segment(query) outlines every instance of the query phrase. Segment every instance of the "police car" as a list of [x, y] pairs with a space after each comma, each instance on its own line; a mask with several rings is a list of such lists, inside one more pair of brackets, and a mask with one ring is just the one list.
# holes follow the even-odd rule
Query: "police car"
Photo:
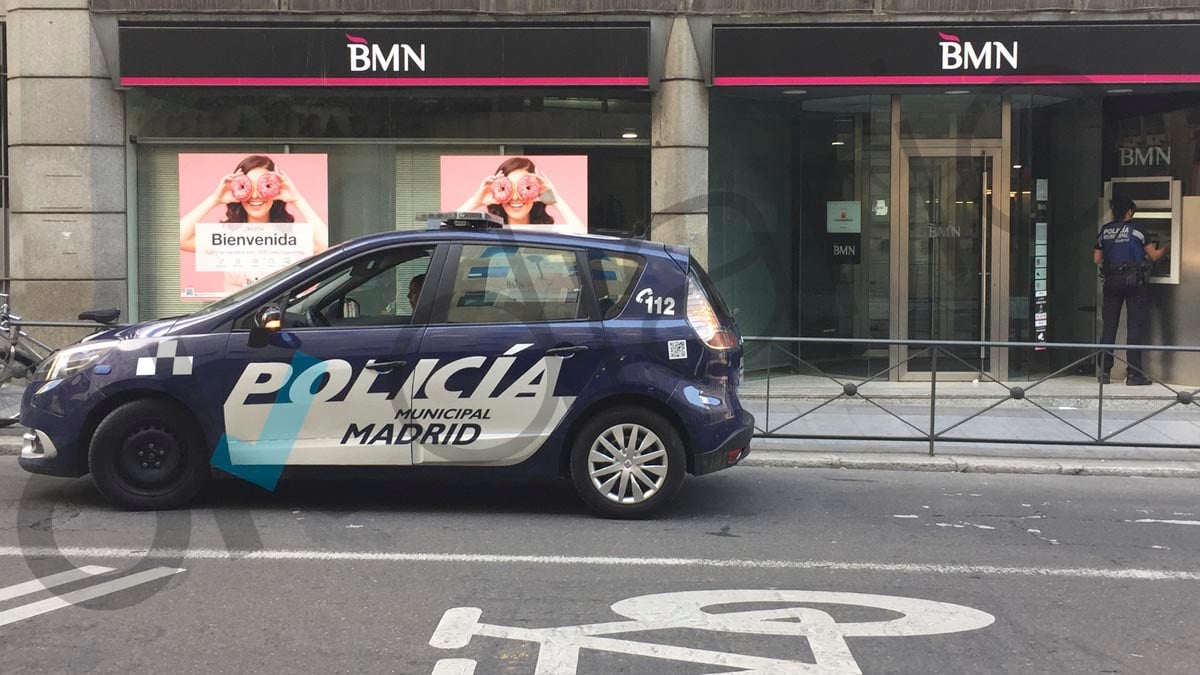
[[108, 330], [63, 349], [39, 365], [23, 399], [21, 423], [28, 428], [19, 464], [33, 473], [76, 477], [90, 473], [101, 494], [128, 509], [163, 509], [187, 505], [218, 469], [269, 488], [296, 467], [490, 467], [496, 470], [568, 476], [586, 505], [605, 517], [647, 516], [673, 498], [686, 474], [706, 474], [735, 464], [747, 455], [754, 421], [736, 395], [742, 371], [741, 341], [730, 315], [709, 279], [685, 248], [643, 241], [508, 229], [489, 214], [436, 214], [426, 230], [376, 234], [355, 239], [293, 264], [193, 314]]

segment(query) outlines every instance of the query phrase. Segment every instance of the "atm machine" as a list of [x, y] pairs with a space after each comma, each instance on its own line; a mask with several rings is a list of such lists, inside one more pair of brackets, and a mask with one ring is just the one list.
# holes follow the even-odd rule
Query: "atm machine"
[[[1153, 267], [1149, 281], [1153, 284], [1177, 286], [1181, 284], [1181, 262], [1186, 255], [1195, 256], [1194, 252], [1185, 250], [1182, 234], [1186, 209], [1190, 227], [1196, 227], [1198, 197], [1183, 198], [1181, 181], [1166, 177], [1134, 177], [1114, 178], [1105, 184], [1101, 226], [1111, 219], [1110, 206], [1112, 199], [1130, 198], [1138, 205], [1134, 220], [1148, 233], [1148, 242], [1168, 247], [1167, 252]], [[1151, 343], [1160, 343], [1164, 340], [1178, 342], [1176, 332], [1182, 328], [1178, 323], [1181, 318], [1177, 288], [1168, 293], [1156, 292], [1159, 301], [1171, 305], [1152, 318]], [[1192, 359], [1178, 359], [1177, 355], [1152, 352], [1146, 356], [1147, 372], [1153, 377], [1170, 378], [1174, 381], [1187, 381], [1197, 375], [1192, 370], [1197, 362]], [[1127, 321], [1122, 318], [1117, 337], [1117, 343], [1125, 343]], [[1098, 338], [1101, 329], [1099, 312], [1096, 311], [1093, 324]], [[1189, 279], [1189, 284], [1195, 284], [1197, 279]], [[1101, 301], [1097, 297], [1097, 308]]]
[[1150, 283], [1179, 285], [1180, 281], [1182, 210], [1182, 182], [1169, 177], [1140, 177], [1114, 178], [1105, 184], [1103, 203], [1100, 210], [1101, 216], [1100, 227], [1111, 220], [1110, 205], [1114, 199], [1132, 199], [1137, 205], [1137, 212], [1133, 220], [1144, 228], [1148, 235], [1148, 243], [1157, 243], [1161, 246], [1169, 246], [1167, 254], [1155, 264], [1150, 277]]

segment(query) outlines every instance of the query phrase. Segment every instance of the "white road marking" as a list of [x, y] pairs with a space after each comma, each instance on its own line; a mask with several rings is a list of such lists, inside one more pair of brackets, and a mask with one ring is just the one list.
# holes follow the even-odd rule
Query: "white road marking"
[[891, 517], [899, 519], [915, 519], [921, 517], [916, 514], [895, 514]]
[[1192, 520], [1155, 519], [1146, 518], [1142, 519], [1132, 520], [1127, 520], [1124, 522], [1145, 523], [1155, 523], [1166, 524], [1183, 525], [1200, 526], [1200, 521]]
[[[448, 609], [430, 640], [430, 646], [442, 649], [466, 648], [474, 635], [536, 643], [540, 647], [534, 675], [575, 675], [582, 649], [731, 668], [748, 673], [779, 675], [820, 674], [862, 675], [845, 637], [891, 637], [947, 634], [984, 628], [994, 623], [993, 615], [968, 607], [923, 599], [843, 592], [787, 590], [713, 590], [664, 593], [628, 598], [612, 605], [612, 610], [632, 620], [537, 629], [481, 623], [482, 610], [471, 606]], [[815, 661], [811, 662], [766, 657], [604, 636], [673, 629], [680, 629], [805, 638]], [[830, 604], [883, 609], [902, 615], [898, 618], [874, 621], [840, 623], [824, 610], [798, 606], [770, 609], [724, 612], [705, 611], [716, 606], [742, 603], [807, 604]], [[472, 670], [442, 671], [444, 660], [436, 665], [434, 675], [472, 673], [475, 663], [469, 663]]]
[[97, 566], [86, 566], [79, 568], [73, 568], [59, 573], [0, 589], [0, 603], [14, 598], [71, 583], [91, 576], [113, 571], [112, 568]]
[[443, 659], [436, 662], [431, 675], [473, 675], [477, 662], [471, 659]]
[[[576, 556], [427, 553], [310, 550], [279, 550], [235, 551], [216, 549], [155, 549], [150, 557], [156, 559], [172, 559], [240, 561], [351, 561], [492, 564], [530, 564], [633, 567], [704, 567], [746, 569], [812, 569], [846, 571], [973, 575], [986, 574], [1008, 576], [1054, 577], [1158, 581], [1200, 580], [1200, 571], [1143, 569], [1063, 568], [923, 563], [887, 563], [813, 560], [724, 559], [653, 557]], [[98, 547], [29, 547], [1, 546], [0, 557], [44, 557], [60, 555], [75, 558], [128, 559], [140, 560], [148, 556], [145, 548]]]
[[183, 572], [180, 568], [159, 567], [132, 574], [61, 595], [0, 612], [0, 627], [82, 602], [127, 589], [151, 581]]

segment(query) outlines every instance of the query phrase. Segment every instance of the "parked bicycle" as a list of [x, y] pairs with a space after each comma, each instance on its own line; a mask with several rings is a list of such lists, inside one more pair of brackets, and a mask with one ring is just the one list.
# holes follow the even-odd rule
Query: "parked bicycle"
[[18, 422], [20, 411], [20, 397], [27, 379], [31, 376], [39, 364], [54, 355], [56, 349], [32, 336], [22, 329], [22, 325], [42, 325], [46, 326], [91, 328], [98, 331], [113, 327], [119, 315], [119, 309], [102, 309], [83, 312], [78, 317], [82, 323], [66, 322], [30, 322], [11, 312], [10, 295], [6, 292], [0, 292], [0, 428], [10, 426]]
[[0, 385], [15, 379], [25, 379], [41, 361], [53, 354], [55, 349], [33, 337], [21, 329], [21, 317], [11, 313], [8, 293], [0, 293], [0, 348], [4, 351], [0, 356]]

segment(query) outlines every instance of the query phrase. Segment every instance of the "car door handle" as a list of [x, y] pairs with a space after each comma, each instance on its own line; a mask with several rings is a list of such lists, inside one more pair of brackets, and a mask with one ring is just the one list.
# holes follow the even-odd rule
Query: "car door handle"
[[407, 362], [402, 360], [382, 361], [369, 360], [365, 366], [368, 369], [381, 372], [389, 371], [396, 368], [402, 368], [406, 366]]
[[573, 355], [587, 350], [589, 348], [585, 345], [571, 345], [569, 346], [564, 346], [551, 348], [546, 350], [546, 355], [555, 356], [561, 356], [565, 358], [568, 358]]

